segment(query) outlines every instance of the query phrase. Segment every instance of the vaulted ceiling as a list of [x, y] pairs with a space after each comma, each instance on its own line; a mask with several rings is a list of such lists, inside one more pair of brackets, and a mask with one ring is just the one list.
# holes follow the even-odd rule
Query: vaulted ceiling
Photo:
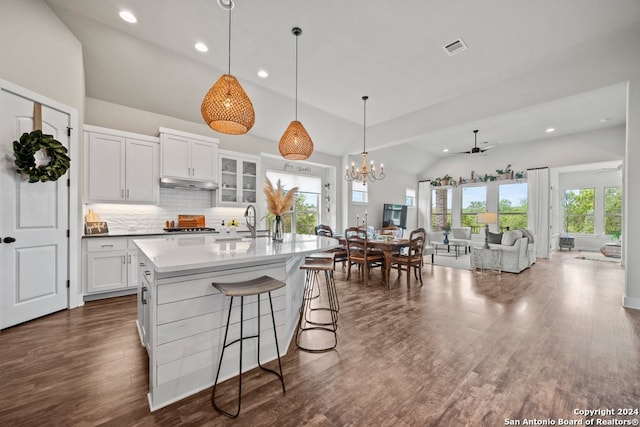
[[[473, 128], [482, 129], [478, 140], [501, 144], [520, 143], [546, 138], [545, 128], [554, 127], [559, 135], [619, 125], [625, 122], [625, 84], [616, 78], [616, 69], [639, 64], [638, 50], [626, 49], [640, 42], [640, 2], [636, 0], [526, 0], [447, 1], [407, 0], [397, 2], [377, 0], [236, 0], [232, 15], [230, 72], [240, 79], [256, 108], [256, 124], [250, 133], [276, 143], [294, 114], [295, 40], [290, 28], [298, 26], [304, 30], [299, 40], [299, 117], [313, 138], [318, 151], [340, 156], [361, 151], [363, 114], [361, 96], [367, 94], [367, 149], [398, 146], [398, 153], [414, 152], [433, 157], [443, 155], [442, 150], [463, 151], [473, 147]], [[200, 123], [200, 103], [207, 90], [228, 67], [228, 13], [214, 0], [45, 0], [83, 45], [87, 96]], [[469, 48], [450, 57], [443, 47], [460, 38]], [[127, 24], [117, 14], [124, 8], [138, 16], [137, 24]], [[206, 43], [210, 51], [201, 54], [194, 49], [194, 42]], [[260, 68], [270, 72], [265, 80], [256, 75]]]

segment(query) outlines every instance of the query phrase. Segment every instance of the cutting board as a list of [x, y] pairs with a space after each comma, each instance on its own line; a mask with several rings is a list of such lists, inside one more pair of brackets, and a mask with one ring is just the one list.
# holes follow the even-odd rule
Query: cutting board
[[178, 215], [178, 228], [186, 228], [205, 227], [205, 215]]

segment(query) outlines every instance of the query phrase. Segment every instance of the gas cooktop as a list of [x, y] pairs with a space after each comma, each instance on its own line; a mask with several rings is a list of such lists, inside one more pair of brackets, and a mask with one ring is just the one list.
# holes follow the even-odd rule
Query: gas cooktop
[[163, 230], [166, 232], [187, 232], [192, 233], [203, 232], [213, 232], [217, 230], [215, 228], [207, 227], [179, 227], [177, 228], [164, 228]]

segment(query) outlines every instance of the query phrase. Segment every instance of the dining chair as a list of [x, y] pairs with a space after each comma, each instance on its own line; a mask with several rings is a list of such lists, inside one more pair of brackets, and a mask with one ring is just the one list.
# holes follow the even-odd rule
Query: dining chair
[[[333, 266], [335, 271], [335, 266], [337, 262], [341, 262], [343, 270], [345, 269], [346, 263], [348, 260], [347, 248], [343, 245], [328, 251], [334, 255], [333, 260]], [[322, 224], [320, 224], [315, 227], [315, 231], [316, 235], [334, 238], [333, 232], [330, 226]]]
[[368, 277], [370, 269], [374, 267], [384, 267], [384, 254], [379, 251], [368, 248], [368, 236], [366, 230], [359, 227], [350, 227], [345, 230], [345, 236], [347, 244], [348, 262], [348, 267], [347, 280], [350, 280], [351, 268], [354, 265], [358, 265], [359, 269], [363, 272], [363, 280], [366, 287], [368, 284]]
[[407, 271], [407, 286], [410, 286], [410, 276], [412, 268], [417, 279], [419, 279], [421, 286], [423, 285], [422, 274], [422, 267], [424, 263], [423, 257], [426, 238], [426, 232], [423, 228], [419, 228], [410, 232], [408, 250], [404, 253], [392, 254], [392, 265], [397, 268], [399, 277], [401, 277], [401, 271]]
[[380, 234], [383, 235], [391, 235], [395, 238], [398, 238], [402, 237], [402, 230], [400, 227], [393, 225], [389, 226], [386, 226], [382, 227]]

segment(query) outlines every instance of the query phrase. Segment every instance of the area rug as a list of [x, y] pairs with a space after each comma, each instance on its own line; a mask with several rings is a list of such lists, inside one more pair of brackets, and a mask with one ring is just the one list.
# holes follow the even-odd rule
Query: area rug
[[436, 265], [454, 268], [461, 269], [471, 270], [470, 253], [466, 254], [460, 254], [457, 259], [452, 255], [443, 255], [439, 254], [434, 256], [434, 264]]
[[575, 257], [577, 259], [581, 259], [598, 261], [611, 262], [620, 263], [620, 258], [607, 257], [598, 252], [580, 251], [580, 254]]

